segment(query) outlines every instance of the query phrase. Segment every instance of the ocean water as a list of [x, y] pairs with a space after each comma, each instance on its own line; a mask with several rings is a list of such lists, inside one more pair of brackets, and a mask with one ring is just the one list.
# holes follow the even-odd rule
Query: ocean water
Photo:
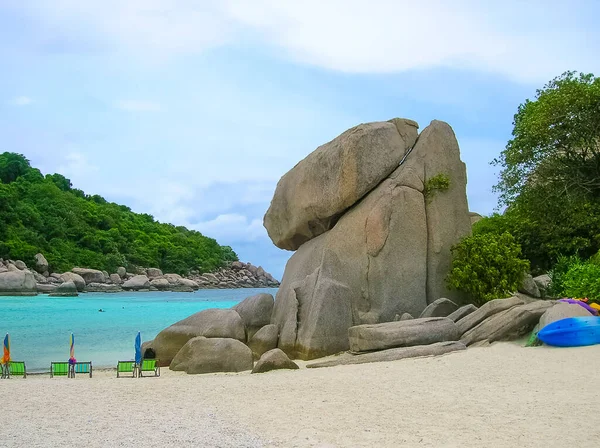
[[262, 289], [199, 290], [193, 293], [154, 292], [120, 293], [87, 293], [75, 298], [57, 298], [41, 295], [34, 297], [0, 297], [0, 346], [6, 332], [10, 334], [12, 360], [26, 362], [28, 372], [49, 371], [50, 361], [67, 361], [69, 357], [69, 342], [71, 332], [75, 337], [75, 358], [80, 361], [92, 361], [94, 367], [115, 367], [118, 360], [129, 360], [134, 358], [134, 342], [137, 332], [141, 331], [142, 341], [151, 340], [164, 328], [199, 311], [210, 308], [230, 308], [249, 296], [262, 292], [266, 292], [275, 295], [277, 289]]

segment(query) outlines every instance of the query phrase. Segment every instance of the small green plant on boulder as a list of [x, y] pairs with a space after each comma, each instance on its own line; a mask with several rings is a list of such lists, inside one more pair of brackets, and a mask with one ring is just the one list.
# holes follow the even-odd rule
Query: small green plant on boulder
[[483, 234], [475, 235], [464, 238], [452, 248], [453, 257], [452, 268], [447, 278], [449, 287], [466, 293], [474, 304], [479, 305], [494, 299], [506, 297], [518, 289], [525, 273], [529, 268], [529, 261], [521, 259], [521, 249], [511, 234], [506, 232], [501, 234]]
[[445, 191], [449, 189], [450, 185], [450, 180], [449, 176], [443, 173], [440, 173], [430, 178], [425, 182], [423, 194], [427, 200], [431, 200], [434, 195], [436, 191]]

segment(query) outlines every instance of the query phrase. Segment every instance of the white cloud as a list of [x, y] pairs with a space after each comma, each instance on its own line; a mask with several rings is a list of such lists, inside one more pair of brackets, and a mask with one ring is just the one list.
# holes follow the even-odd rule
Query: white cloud
[[[78, 180], [85, 179], [92, 174], [98, 171], [98, 167], [90, 162], [85, 154], [78, 151], [70, 151], [64, 158], [63, 164], [59, 166], [57, 172], [64, 175], [72, 180], [76, 188], [77, 186]], [[87, 192], [91, 194], [95, 194], [98, 192]]]
[[115, 107], [122, 110], [134, 112], [157, 112], [161, 110], [161, 105], [155, 102], [148, 101], [130, 100], [121, 100], [115, 102]]
[[332, 70], [359, 73], [387, 73], [436, 67], [464, 68], [504, 75], [519, 81], [545, 81], [568, 69], [598, 71], [600, 64], [597, 54], [598, 30], [579, 26], [586, 18], [583, 12], [595, 7], [594, 1], [553, 2], [550, 8], [545, 0], [507, 0], [499, 3], [470, 0], [443, 1], [433, 0], [419, 2], [394, 0], [328, 0], [283, 1], [277, 0], [224, 0], [201, 2], [190, 0], [92, 0], [84, 2], [77, 0], [38, 0], [28, 11], [42, 21], [65, 32], [74, 40], [86, 37], [94, 41], [99, 39], [116, 51], [130, 51], [154, 62], [180, 54], [189, 54], [228, 44], [260, 42], [280, 52], [282, 57]]
[[219, 215], [215, 218], [209, 221], [202, 222], [191, 226], [190, 227], [204, 234], [214, 238], [222, 244], [229, 243], [254, 241], [260, 238], [268, 237], [260, 219], [249, 219], [245, 216], [237, 213]]
[[27, 106], [33, 103], [35, 101], [31, 98], [26, 96], [19, 96], [10, 101], [10, 104], [17, 106]]

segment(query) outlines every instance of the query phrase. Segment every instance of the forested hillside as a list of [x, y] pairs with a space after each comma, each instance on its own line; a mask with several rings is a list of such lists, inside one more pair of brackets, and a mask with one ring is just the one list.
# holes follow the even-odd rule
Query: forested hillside
[[39, 252], [44, 254], [53, 270], [62, 272], [77, 266], [106, 270], [113, 273], [119, 265], [131, 269], [137, 266], [161, 268], [165, 272], [185, 274], [192, 270], [208, 273], [238, 258], [229, 246], [220, 246], [215, 240], [184, 227], [156, 222], [151, 215], [134, 213], [128, 207], [109, 202], [97, 195], [87, 195], [81, 190], [72, 188], [70, 180], [59, 174], [43, 176], [39, 170], [30, 166], [29, 161], [22, 155], [7, 152], [0, 154], [0, 258], [21, 259], [29, 265], [34, 263], [34, 255]]

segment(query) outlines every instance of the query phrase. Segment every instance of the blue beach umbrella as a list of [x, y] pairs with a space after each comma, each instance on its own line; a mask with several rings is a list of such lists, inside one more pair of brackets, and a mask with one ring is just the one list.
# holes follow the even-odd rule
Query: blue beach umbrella
[[141, 345], [141, 335], [139, 331], [135, 339], [135, 361], [137, 364], [141, 364], [142, 360]]

